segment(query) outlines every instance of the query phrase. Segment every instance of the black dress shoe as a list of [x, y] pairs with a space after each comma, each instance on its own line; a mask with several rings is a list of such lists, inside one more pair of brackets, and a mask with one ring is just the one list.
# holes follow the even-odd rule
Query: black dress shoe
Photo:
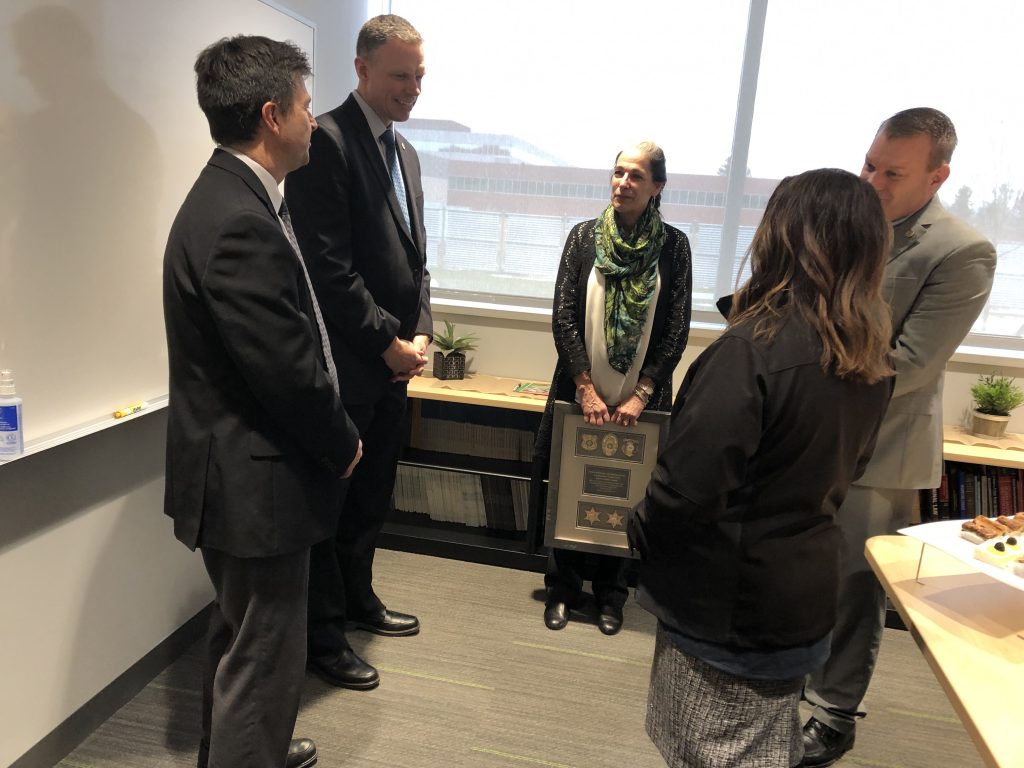
[[337, 657], [309, 657], [307, 667], [323, 680], [333, 685], [354, 690], [367, 690], [375, 688], [379, 685], [380, 680], [378, 671], [359, 657], [351, 648], [343, 650]]
[[416, 616], [405, 614], [384, 609], [380, 614], [352, 620], [350, 623], [354, 628], [361, 629], [385, 636], [408, 636], [417, 634], [420, 629], [420, 623]]
[[[285, 768], [309, 768], [317, 764], [317, 750], [314, 742], [309, 739], [302, 738], [291, 740], [287, 754]], [[207, 768], [209, 747], [201, 739], [197, 763], [197, 768]]]
[[293, 739], [290, 743], [286, 761], [286, 768], [309, 768], [317, 763], [317, 750], [314, 742], [310, 739], [304, 738]]
[[812, 717], [803, 727], [802, 737], [805, 753], [801, 766], [805, 768], [822, 768], [832, 765], [854, 746], [855, 730], [844, 733], [839, 731]]
[[606, 605], [599, 607], [598, 626], [601, 632], [606, 635], [613, 635], [618, 633], [621, 629], [623, 622], [623, 613], [621, 608], [613, 605]]
[[548, 629], [555, 630], [561, 630], [567, 625], [569, 617], [569, 610], [567, 604], [563, 602], [556, 601], [548, 603], [545, 607], [544, 616], [544, 622]]

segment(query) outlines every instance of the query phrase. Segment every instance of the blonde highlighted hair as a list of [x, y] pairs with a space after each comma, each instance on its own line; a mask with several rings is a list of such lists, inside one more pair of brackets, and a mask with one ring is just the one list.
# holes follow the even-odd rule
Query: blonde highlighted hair
[[837, 376], [872, 383], [893, 372], [890, 362], [891, 313], [881, 294], [881, 283], [892, 234], [875, 189], [852, 173], [836, 169], [818, 169], [783, 179], [771, 196], [748, 252], [752, 277], [736, 292], [728, 324], [752, 323], [756, 337], [772, 339], [787, 317], [797, 312], [819, 333], [822, 343], [821, 367]]

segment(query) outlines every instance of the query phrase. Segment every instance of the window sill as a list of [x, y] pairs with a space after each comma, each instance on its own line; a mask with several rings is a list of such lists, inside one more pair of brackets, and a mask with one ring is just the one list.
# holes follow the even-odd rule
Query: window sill
[[[434, 298], [431, 306], [441, 314], [511, 321], [517, 324], [526, 323], [551, 327], [551, 308], [496, 304], [448, 298]], [[966, 344], [959, 347], [952, 357], [950, 363], [983, 366], [995, 366], [1007, 369], [1024, 369], [1024, 351], [997, 347], [988, 347], [976, 344]], [[691, 340], [698, 340], [705, 346], [718, 337], [723, 329], [723, 324], [702, 320], [692, 320], [689, 336]]]

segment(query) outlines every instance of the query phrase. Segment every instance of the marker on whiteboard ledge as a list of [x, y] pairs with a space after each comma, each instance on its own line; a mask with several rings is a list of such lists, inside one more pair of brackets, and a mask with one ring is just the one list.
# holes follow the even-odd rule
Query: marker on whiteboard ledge
[[113, 418], [118, 419], [140, 412], [147, 407], [148, 403], [144, 402], [139, 402], [125, 408], [120, 409], [113, 412]]

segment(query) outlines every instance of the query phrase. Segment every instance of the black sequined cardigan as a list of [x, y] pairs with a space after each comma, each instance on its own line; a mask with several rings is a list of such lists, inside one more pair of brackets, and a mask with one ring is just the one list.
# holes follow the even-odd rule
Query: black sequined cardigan
[[[576, 395], [574, 377], [592, 368], [584, 344], [587, 285], [596, 255], [595, 244], [595, 219], [576, 224], [567, 238], [557, 275], [552, 316], [552, 328], [558, 358], [547, 403], [539, 426], [534, 448], [534, 475], [545, 476], [550, 452], [554, 402], [558, 400], [573, 402]], [[640, 374], [652, 379], [656, 388], [645, 408], [668, 411], [671, 406], [671, 376], [681, 357], [687, 342], [691, 312], [691, 254], [688, 240], [684, 232], [665, 224], [666, 237], [658, 262], [661, 285], [655, 311], [650, 341]]]

